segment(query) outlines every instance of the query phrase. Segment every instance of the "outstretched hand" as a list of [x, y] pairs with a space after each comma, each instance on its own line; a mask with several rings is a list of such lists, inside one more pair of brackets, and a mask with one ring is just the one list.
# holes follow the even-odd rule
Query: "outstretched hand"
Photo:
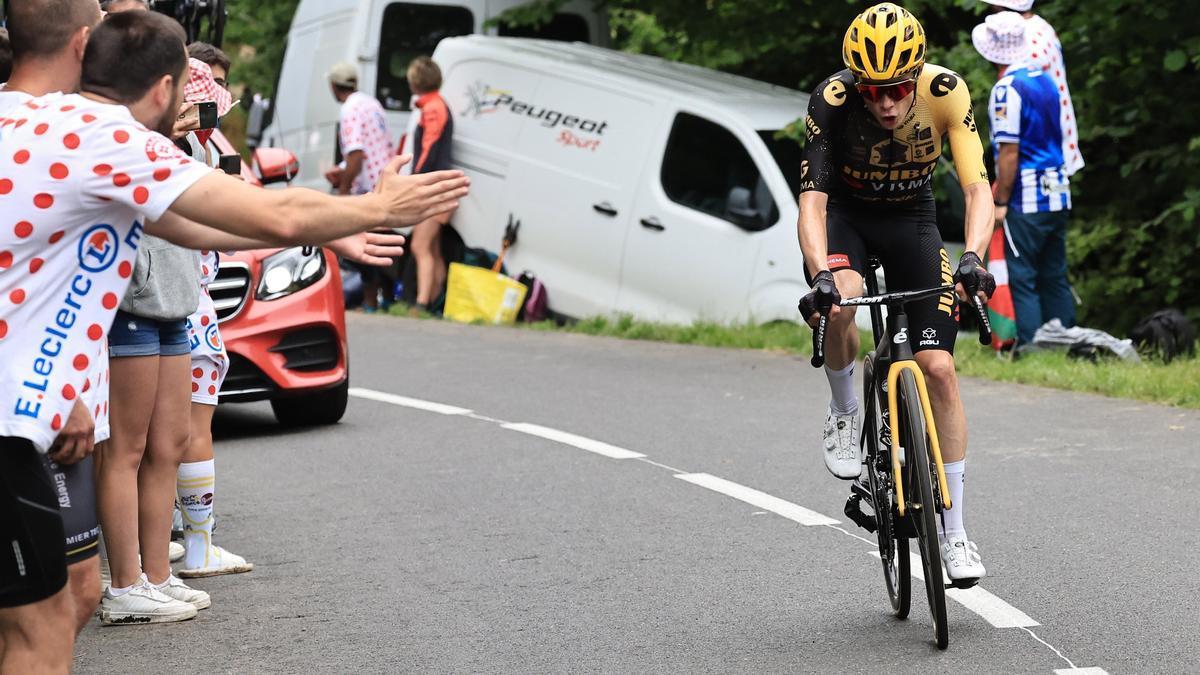
[[400, 257], [404, 252], [405, 236], [388, 232], [367, 232], [353, 235], [329, 242], [328, 247], [336, 253], [346, 259], [357, 263], [374, 266], [386, 266], [391, 264], [394, 258]]
[[419, 223], [431, 217], [452, 211], [458, 207], [458, 201], [468, 194], [469, 179], [460, 170], [442, 171], [414, 175], [402, 176], [398, 174], [399, 169], [413, 159], [410, 154], [394, 157], [380, 175], [375, 191], [385, 198], [389, 217], [388, 227], [405, 227]]

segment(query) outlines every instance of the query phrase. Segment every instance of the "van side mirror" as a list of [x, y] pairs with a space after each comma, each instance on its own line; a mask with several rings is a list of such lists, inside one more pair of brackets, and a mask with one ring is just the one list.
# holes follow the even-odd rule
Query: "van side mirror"
[[255, 175], [263, 185], [282, 182], [289, 182], [299, 173], [299, 162], [293, 153], [285, 149], [279, 148], [256, 148], [253, 153], [253, 166]]
[[752, 205], [753, 193], [748, 187], [734, 186], [728, 193], [726, 204], [726, 213], [730, 220], [743, 227], [756, 230], [761, 228], [762, 214]]
[[257, 148], [261, 141], [264, 130], [268, 122], [268, 112], [270, 104], [270, 99], [264, 99], [258, 94], [254, 94], [253, 98], [247, 105], [246, 140], [248, 146], [252, 149]]

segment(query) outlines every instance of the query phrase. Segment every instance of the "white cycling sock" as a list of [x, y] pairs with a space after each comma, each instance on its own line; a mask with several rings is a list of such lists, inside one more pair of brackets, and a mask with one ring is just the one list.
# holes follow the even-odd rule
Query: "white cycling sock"
[[966, 534], [963, 522], [964, 504], [963, 500], [964, 484], [964, 471], [965, 459], [957, 462], [944, 463], [944, 467], [952, 508], [943, 511], [942, 518], [938, 520], [939, 537], [940, 543], [944, 543], [947, 537], [966, 538]]
[[825, 365], [825, 372], [830, 385], [832, 395], [831, 400], [831, 410], [837, 416], [858, 414], [859, 406], [854, 381], [855, 362], [853, 360], [849, 365], [839, 371]]
[[185, 569], [206, 568], [214, 521], [213, 516], [213, 506], [215, 487], [215, 470], [214, 459], [199, 462], [181, 463], [177, 477], [177, 490], [183, 522], [186, 553], [183, 565]]

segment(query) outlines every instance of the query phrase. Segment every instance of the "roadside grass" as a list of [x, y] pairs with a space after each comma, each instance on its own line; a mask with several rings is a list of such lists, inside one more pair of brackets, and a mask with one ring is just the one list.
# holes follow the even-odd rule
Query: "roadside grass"
[[[1067, 357], [1063, 352], [1034, 353], [1015, 360], [1005, 356], [997, 356], [991, 348], [979, 345], [972, 334], [963, 333], [956, 346], [956, 361], [961, 375], [1006, 382], [1018, 383], [1200, 409], [1200, 358], [1179, 359], [1169, 364], [1146, 358], [1140, 363], [1127, 363], [1115, 358], [1094, 363]], [[783, 321], [760, 324], [724, 324], [700, 322], [689, 325], [678, 325], [641, 321], [628, 316], [586, 318], [561, 325], [549, 321], [532, 324], [517, 324], [521, 329], [548, 332], [553, 331], [628, 339], [714, 347], [757, 350], [801, 356], [811, 356], [811, 331], [806, 327]], [[861, 353], [865, 355], [872, 342], [869, 333], [863, 331]], [[393, 306], [392, 314], [402, 315], [406, 313]], [[426, 313], [420, 318], [433, 318]]]
[[[1115, 358], [1095, 363], [1070, 358], [1061, 352], [1044, 352], [1027, 355], [1019, 359], [997, 356], [992, 349], [978, 344], [973, 335], [964, 334], [956, 346], [956, 360], [960, 374], [967, 376], [1125, 398], [1190, 408], [1200, 408], [1200, 358], [1179, 359], [1169, 364], [1147, 359], [1140, 363], [1126, 363]], [[807, 356], [812, 353], [810, 329], [789, 322], [731, 325], [700, 322], [690, 325], [671, 325], [639, 321], [627, 316], [613, 318], [595, 317], [561, 326], [546, 322], [530, 325], [532, 330], [557, 331], [631, 339], [731, 348], [751, 349]], [[871, 347], [870, 333], [862, 333], [862, 354]]]

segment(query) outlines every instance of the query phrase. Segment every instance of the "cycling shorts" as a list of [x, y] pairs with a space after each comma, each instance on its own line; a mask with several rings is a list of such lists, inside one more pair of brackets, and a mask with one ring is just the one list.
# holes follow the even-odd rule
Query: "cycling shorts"
[[89, 456], [73, 465], [59, 465], [47, 456], [43, 457], [55, 491], [65, 534], [65, 549], [67, 566], [84, 561], [98, 554], [99, 527], [96, 507], [93, 456]]
[[15, 607], [34, 603], [53, 596], [65, 586], [68, 577], [64, 551], [64, 530], [56, 492], [41, 455], [30, 440], [14, 437], [0, 437], [0, 543], [0, 608]]
[[[831, 199], [827, 207], [827, 267], [832, 271], [851, 269], [862, 275], [866, 273], [866, 261], [869, 256], [876, 256], [883, 265], [887, 291], [894, 292], [933, 287], [953, 282], [953, 271], [936, 223], [936, 208], [932, 199], [919, 201], [911, 205], [876, 205]], [[958, 306], [954, 293], [949, 293], [907, 304], [912, 347], [915, 352], [931, 349], [953, 352], [958, 330]]]

